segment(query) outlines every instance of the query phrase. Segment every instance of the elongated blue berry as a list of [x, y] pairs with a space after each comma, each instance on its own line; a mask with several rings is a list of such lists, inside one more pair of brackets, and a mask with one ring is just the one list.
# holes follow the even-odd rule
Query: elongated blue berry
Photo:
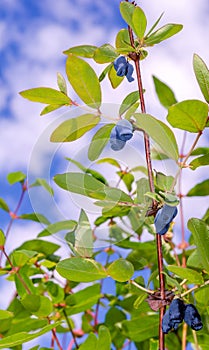
[[164, 315], [163, 318], [162, 323], [162, 327], [163, 333], [167, 334], [172, 328], [172, 326], [170, 322], [169, 312], [169, 308]]
[[116, 69], [116, 74], [121, 77], [126, 76], [127, 80], [130, 82], [131, 82], [135, 79], [132, 76], [134, 70], [133, 67], [127, 60], [124, 56], [119, 56], [113, 63], [115, 71]]
[[116, 127], [114, 127], [111, 132], [110, 137], [110, 143], [111, 147], [114, 151], [118, 151], [122, 149], [125, 146], [126, 142], [122, 140], [117, 137]]
[[195, 306], [191, 304], [187, 304], [186, 306], [185, 304], [184, 319], [184, 320], [193, 330], [198, 331], [198, 330], [202, 329], [203, 326], [200, 315], [197, 310]]
[[158, 210], [157, 214], [156, 214], [154, 222], [156, 230], [156, 233], [162, 235], [166, 233], [168, 231], [170, 223], [172, 222], [178, 211], [176, 207], [174, 206], [170, 206], [166, 204], [162, 207], [162, 208]]
[[131, 123], [128, 120], [124, 119], [119, 121], [118, 122], [115, 128], [117, 136], [117, 138], [118, 138], [123, 141], [126, 141], [132, 138], [133, 134], [133, 127]]
[[184, 312], [185, 308], [184, 303], [181, 299], [174, 299], [171, 303], [169, 309], [169, 318], [170, 324], [175, 331], [178, 327], [181, 322], [182, 324], [182, 322], [184, 318]]

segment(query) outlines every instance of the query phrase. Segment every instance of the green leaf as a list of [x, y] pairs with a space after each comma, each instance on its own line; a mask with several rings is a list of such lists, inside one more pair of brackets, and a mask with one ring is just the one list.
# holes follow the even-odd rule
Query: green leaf
[[91, 141], [88, 152], [88, 156], [91, 161], [93, 161], [97, 159], [99, 157], [109, 140], [111, 131], [115, 124], [107, 124], [103, 126], [94, 134], [94, 135]]
[[147, 38], [153, 31], [156, 27], [160, 21], [162, 17], [164, 14], [164, 12], [163, 12], [156, 21], [146, 35]]
[[170, 88], [170, 87], [157, 78], [158, 77], [153, 76], [153, 79], [155, 87], [156, 92], [159, 100], [162, 105], [166, 108], [167, 108], [176, 103], [177, 103], [174, 93]]
[[146, 35], [145, 43], [146, 45], [151, 46], [159, 43], [165, 40], [181, 31], [183, 27], [181, 24], [167, 24], [165, 25], [147, 37]]
[[90, 282], [107, 277], [107, 273], [106, 272], [101, 264], [91, 259], [86, 259], [77, 257], [73, 257], [73, 258], [63, 260], [58, 263], [56, 269], [59, 274], [63, 277], [71, 281], [80, 282]]
[[188, 221], [188, 228], [192, 233], [193, 238], [196, 246], [200, 261], [205, 270], [209, 273], [209, 229], [207, 224], [202, 220], [194, 218], [193, 218]]
[[99, 82], [103, 81], [106, 76], [111, 68], [112, 67], [112, 63], [108, 65], [102, 72], [99, 77]]
[[205, 103], [201, 101], [197, 100], [186, 100], [169, 107], [167, 118], [168, 121], [173, 127], [196, 133], [201, 131], [205, 128], [208, 117], [208, 105]]
[[187, 196], [191, 197], [192, 196], [205, 196], [209, 195], [209, 179], [208, 179], [204, 181], [200, 183], [199, 183], [192, 188], [187, 194]]
[[25, 242], [17, 249], [20, 250], [30, 250], [35, 251], [41, 253], [45, 255], [50, 255], [60, 248], [60, 246], [56, 244], [51, 242], [38, 239], [34, 239]]
[[109, 163], [109, 164], [118, 168], [121, 169], [120, 164], [115, 159], [111, 158], [101, 158], [103, 159], [99, 159], [97, 162], [97, 164]]
[[97, 303], [101, 296], [100, 289], [100, 284], [98, 283], [83, 289], [77, 292], [67, 296], [65, 300], [66, 303], [69, 308], [67, 311], [68, 316], [69, 315], [73, 315], [87, 310], [90, 309]]
[[192, 151], [191, 156], [200, 155], [205, 155], [209, 153], [209, 147], [198, 147]]
[[195, 159], [191, 162], [190, 163], [189, 165], [192, 170], [194, 170], [199, 167], [202, 166], [204, 166], [209, 165], [209, 153], [207, 154], [202, 156]]
[[122, 334], [123, 334], [127, 337], [133, 341], [140, 342], [145, 341], [143, 340], [149, 339], [153, 337], [157, 337], [158, 335], [158, 321], [159, 323], [158, 315], [151, 315], [149, 316], [145, 314], [144, 316], [140, 315], [139, 317], [128, 320], [122, 321], [121, 326], [122, 324]]
[[108, 44], [105, 44], [100, 47], [97, 48], [94, 53], [94, 57], [93, 57], [96, 62], [101, 64], [102, 63], [106, 63], [113, 62], [118, 56], [118, 55], [115, 49], [112, 45]]
[[100, 117], [93, 114], [85, 114], [74, 118], [72, 118], [61, 123], [53, 132], [50, 138], [51, 143], [52, 142], [71, 142], [76, 140], [83, 136], [85, 133], [92, 129], [99, 123], [100, 119]]
[[66, 70], [67, 76], [73, 88], [83, 102], [92, 107], [98, 109], [101, 104], [101, 90], [99, 81], [97, 76], [92, 67], [85, 61], [77, 57], [72, 54], [69, 54], [66, 64]]
[[4, 233], [0, 228], [0, 247], [3, 247], [5, 243], [6, 238], [5, 237]]
[[70, 231], [74, 231], [77, 224], [77, 222], [73, 220], [65, 220], [67, 221], [62, 221], [51, 224], [44, 229], [44, 230], [39, 233], [38, 237], [42, 237], [51, 235], [64, 230]]
[[10, 328], [12, 320], [12, 319], [14, 316], [15, 315], [11, 312], [6, 310], [0, 310], [0, 332], [2, 333], [6, 331]]
[[150, 339], [150, 345], [149, 350], [158, 350], [159, 348], [159, 341], [154, 339]]
[[30, 186], [30, 187], [41, 186], [45, 189], [46, 189], [47, 192], [49, 192], [49, 194], [53, 196], [54, 194], [54, 192], [51, 186], [49, 186], [48, 182], [43, 178], [36, 178], [36, 181], [31, 185]]
[[89, 220], [84, 210], [81, 210], [80, 216], [79, 219], [78, 224], [75, 230], [75, 245], [74, 247], [77, 254], [78, 254], [82, 257], [91, 257], [93, 254], [93, 234]]
[[17, 250], [12, 253], [12, 261], [14, 265], [20, 267], [25, 265], [30, 259], [36, 255], [37, 255], [37, 252], [32, 251], [28, 250]]
[[63, 104], [52, 104], [47, 106], [41, 111], [40, 115], [42, 115], [40, 116], [47, 114], [60, 108], [63, 107]]
[[130, 52], [134, 52], [135, 50], [131, 45], [129, 34], [128, 30], [126, 29], [121, 29], [118, 33], [116, 37], [115, 45], [116, 47], [118, 52], [122, 54], [126, 54]]
[[122, 115], [132, 106], [139, 100], [139, 93], [138, 91], [134, 91], [132, 92], [126, 96], [122, 102], [122, 103], [119, 110], [119, 114], [120, 116]]
[[71, 105], [71, 99], [62, 92], [51, 88], [43, 87], [38, 87], [40, 88], [36, 88], [30, 89], [20, 92], [20, 95], [25, 98], [31, 101], [47, 104], [58, 105]]
[[26, 177], [26, 175], [20, 171], [16, 171], [18, 172], [13, 172], [8, 174], [7, 177], [7, 179], [10, 185], [12, 185], [18, 182], [19, 182], [23, 183]]
[[105, 178], [104, 178], [102, 174], [92, 169], [84, 167], [81, 163], [71, 158], [66, 157], [66, 159], [73, 163], [74, 164], [80, 169], [84, 172], [89, 174], [93, 176], [96, 179], [100, 181], [105, 184], [107, 184], [107, 182]]
[[44, 223], [42, 224], [48, 225], [50, 224], [49, 220], [43, 215], [38, 213], [33, 213], [29, 214], [23, 214], [17, 217], [20, 219], [27, 220], [31, 220], [37, 222]]
[[25, 343], [34, 339], [48, 332], [52, 329], [57, 327], [60, 323], [61, 322], [56, 322], [56, 323], [48, 325], [42, 328], [41, 331], [35, 332], [32, 333], [32, 334], [25, 332], [16, 333], [16, 334], [6, 337], [0, 340], [0, 349], [10, 348]]
[[124, 75], [123, 77], [117, 76], [116, 70], [115, 69], [113, 65], [112, 66], [108, 72], [108, 77], [110, 81], [112, 88], [115, 89], [121, 84], [124, 79]]
[[169, 265], [168, 264], [167, 269], [183, 279], [187, 279], [189, 283], [200, 284], [204, 283], [204, 281], [201, 273], [199, 273], [196, 271], [192, 269], [188, 268], [181, 267], [179, 266]]
[[209, 71], [206, 64], [205, 63], [202, 59], [201, 57], [196, 54], [194, 54], [193, 59], [193, 66], [196, 78], [202, 93], [208, 104], [209, 102]]
[[2, 209], [7, 212], [11, 211], [10, 210], [7, 204], [2, 197], [1, 199], [0, 197], [0, 209]]
[[129, 280], [133, 275], [134, 271], [134, 268], [132, 264], [128, 261], [122, 258], [115, 260], [114, 262], [110, 264], [107, 270], [107, 273], [115, 280], [121, 282], [125, 282]]
[[49, 316], [52, 312], [53, 308], [52, 303], [49, 299], [48, 297], [44, 296], [35, 295], [31, 294], [27, 294], [21, 301], [22, 304], [25, 308], [27, 310], [32, 314], [37, 316], [40, 317], [45, 317]]
[[141, 114], [137, 113], [133, 115], [136, 119], [136, 126], [139, 128], [144, 130], [158, 145], [163, 151], [166, 155], [168, 155], [171, 159], [178, 160], [179, 155], [178, 148], [175, 137], [172, 131], [167, 125], [148, 114]]
[[159, 189], [165, 191], [169, 191], [174, 181], [174, 177], [172, 176], [167, 176], [164, 174], [160, 172], [156, 172], [156, 185], [158, 188]]
[[134, 29], [134, 31], [136, 35], [139, 39], [141, 39], [145, 36], [144, 35], [147, 25], [147, 20], [145, 15], [143, 11], [140, 7], [137, 6], [136, 8], [135, 6], [132, 17], [132, 21]]
[[135, 8], [136, 7], [132, 4], [128, 2], [122, 1], [120, 4], [120, 11], [121, 15], [128, 25], [133, 29], [134, 29], [134, 27], [133, 23], [132, 18]]
[[138, 296], [134, 303], [134, 308], [136, 309], [140, 308], [139, 307], [142, 303], [147, 297], [147, 293], [142, 293], [142, 294]]
[[97, 339], [95, 335], [96, 334], [91, 333], [87, 336], [89, 337], [83, 342], [79, 348], [79, 350], [96, 350], [97, 348]]
[[110, 332], [108, 328], [106, 326], [102, 325], [99, 327], [98, 338], [96, 350], [111, 350], [111, 342], [112, 344]]
[[66, 81], [62, 74], [58, 72], [57, 75], [57, 83], [60, 90], [60, 91], [66, 95], [67, 95], [67, 86]]
[[93, 58], [95, 50], [97, 49], [97, 47], [92, 45], [79, 45], [81, 46], [76, 46], [64, 51], [63, 53], [67, 55], [71, 54], [75, 54], [73, 55], [89, 58]]

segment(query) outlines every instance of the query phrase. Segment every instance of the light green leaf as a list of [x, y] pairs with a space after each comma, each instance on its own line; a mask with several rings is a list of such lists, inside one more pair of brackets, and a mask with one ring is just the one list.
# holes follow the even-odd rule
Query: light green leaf
[[47, 104], [58, 105], [71, 105], [71, 99], [62, 92], [51, 88], [43, 87], [39, 87], [41, 88], [36, 88], [30, 89], [20, 92], [20, 95], [25, 98], [31, 101]]
[[129, 34], [128, 30], [126, 29], [121, 29], [118, 33], [116, 37], [115, 45], [116, 47], [118, 52], [122, 54], [126, 54], [130, 52], [134, 52], [135, 50], [131, 45]]
[[205, 103], [201, 101], [197, 100], [186, 100], [169, 107], [167, 118], [168, 121], [173, 127], [196, 133], [201, 131], [205, 128], [208, 117], [208, 105]]
[[183, 279], [187, 279], [188, 281], [188, 282], [196, 284], [201, 284], [204, 282], [203, 279], [202, 274], [192, 269], [188, 268], [181, 267], [179, 266], [169, 265], [168, 264], [167, 269]]
[[102, 64], [102, 63], [106, 63], [113, 62], [118, 56], [118, 55], [115, 49], [112, 45], [108, 44], [105, 44], [100, 47], [97, 48], [94, 53], [94, 57], [93, 57], [96, 62]]
[[38, 213], [33, 213], [29, 214], [23, 214], [18, 216], [19, 219], [27, 220], [31, 220], [36, 222], [40, 222], [46, 225], [49, 225], [50, 223], [48, 219], [43, 215]]
[[110, 332], [108, 328], [106, 326], [102, 325], [99, 327], [98, 338], [96, 350], [111, 350], [111, 342], [112, 344]]
[[91, 257], [93, 254], [93, 234], [89, 220], [84, 210], [81, 210], [80, 216], [79, 219], [78, 224], [75, 230], [75, 245], [74, 247], [77, 254], [82, 257]]
[[139, 317], [128, 320], [122, 321], [122, 334], [124, 335], [133, 341], [140, 342], [145, 341], [143, 340], [149, 339], [153, 337], [157, 337], [158, 335], [158, 324], [159, 320], [158, 315], [152, 315], [148, 316], [145, 314], [144, 316], [140, 315]]
[[167, 176], [161, 172], [156, 172], [156, 186], [161, 190], [165, 191], [169, 191], [174, 181], [174, 177], [170, 176]]
[[10, 348], [25, 343], [34, 339], [48, 332], [52, 329], [57, 327], [60, 323], [61, 322], [56, 322], [56, 323], [48, 325], [42, 328], [41, 331], [31, 333], [23, 332], [17, 333], [13, 335], [6, 337], [0, 340], [0, 349]]
[[128, 261], [122, 258], [115, 260], [114, 262], [110, 264], [107, 270], [107, 273], [115, 280], [121, 282], [125, 282], [129, 280], [133, 275], [134, 271], [134, 268], [132, 264]]
[[19, 182], [23, 183], [26, 177], [26, 176], [23, 172], [19, 171], [15, 172], [13, 172], [8, 174], [7, 177], [7, 179], [10, 185], [12, 185], [18, 182]]
[[192, 188], [187, 194], [187, 196], [205, 196], [209, 195], [209, 179], [208, 179], [204, 181], [200, 183], [199, 183]]
[[23, 266], [33, 257], [38, 254], [38, 253], [34, 251], [24, 250], [15, 250], [12, 254], [11, 258], [14, 265], [19, 267]]
[[166, 279], [166, 281], [168, 285], [169, 286], [177, 288], [177, 289], [180, 293], [182, 291], [182, 287], [178, 281], [174, 278], [171, 277], [168, 273], [164, 272], [162, 273], [165, 275]]
[[7, 331], [8, 331], [9, 328], [10, 330], [12, 320], [14, 316], [15, 315], [11, 312], [6, 310], [0, 310], [0, 332], [3, 333]]
[[135, 8], [136, 7], [132, 4], [128, 2], [122, 1], [120, 4], [120, 12], [123, 18], [129, 26], [133, 29], [134, 29], [134, 27], [133, 23], [132, 18]]
[[205, 270], [209, 273], [209, 228], [203, 220], [193, 218], [188, 221], [188, 228], [192, 233], [193, 238], [196, 246], [200, 261]]
[[202, 156], [195, 159], [191, 162], [190, 163], [189, 165], [192, 170], [194, 170], [199, 167], [202, 166], [204, 166], [209, 165], [209, 153], [207, 154]]
[[150, 339], [150, 345], [149, 350], [158, 350], [159, 348], [159, 341], [154, 339]]
[[52, 142], [71, 142], [77, 140], [87, 132], [93, 128], [99, 123], [100, 119], [100, 117], [93, 114], [85, 114], [74, 118], [72, 118], [61, 123], [53, 132], [50, 138], [51, 143]]
[[146, 35], [146, 38], [151, 34], [156, 27], [160, 21], [162, 17], [164, 14], [164, 12], [163, 12], [156, 21]]
[[193, 66], [196, 78], [202, 93], [208, 104], [209, 102], [209, 71], [206, 64], [205, 63], [202, 59], [201, 57], [196, 54], [194, 54], [193, 59]]
[[141, 39], [145, 36], [144, 35], [147, 25], [147, 20], [145, 15], [143, 11], [139, 6], [135, 7], [132, 16], [132, 21], [134, 29], [134, 31], [136, 35], [139, 39]]
[[107, 273], [106, 272], [101, 264], [91, 259], [80, 258], [78, 257], [74, 257], [72, 258], [63, 260], [58, 263], [56, 269], [59, 274], [63, 277], [71, 281], [80, 282], [90, 282], [107, 277]]
[[50, 255], [60, 248], [60, 246], [56, 244], [51, 242], [38, 239], [35, 239], [24, 242], [18, 249], [19, 250], [32, 250], [41, 253], [45, 255]]
[[97, 303], [101, 296], [100, 289], [100, 284], [98, 283], [91, 286], [85, 288], [75, 293], [68, 295], [65, 300], [66, 303], [69, 308], [67, 311], [68, 315], [73, 315], [87, 310], [91, 308]]
[[98, 109], [101, 104], [101, 90], [99, 81], [97, 76], [95, 72], [91, 66], [85, 61], [77, 57], [72, 54], [69, 54], [66, 64], [66, 70], [67, 76], [73, 88], [83, 102], [92, 107]]
[[89, 337], [83, 342], [79, 348], [79, 350], [96, 350], [97, 348], [97, 339], [95, 334], [91, 333], [87, 336]]
[[101, 158], [103, 159], [99, 159], [97, 162], [97, 164], [109, 163], [110, 164], [113, 166], [117, 167], [117, 168], [121, 169], [120, 164], [115, 159], [111, 158]]
[[113, 65], [112, 66], [108, 72], [108, 77], [110, 81], [111, 85], [113, 88], [114, 89], [115, 89], [121, 84], [124, 79], [124, 75], [123, 77], [117, 76], [116, 70], [115, 69]]
[[81, 163], [71, 158], [66, 157], [67, 161], [68, 160], [74, 164], [80, 169], [84, 172], [89, 174], [93, 176], [96, 179], [100, 181], [105, 184], [107, 184], [107, 181], [106, 180], [101, 173], [98, 172], [93, 169], [88, 168], [84, 167]]
[[3, 198], [0, 198], [0, 209], [5, 210], [3, 211], [9, 212], [10, 211], [8, 206], [6, 202], [5, 202]]
[[66, 81], [62, 74], [58, 72], [57, 75], [57, 83], [60, 90], [60, 91], [66, 95], [67, 95], [67, 86]]
[[140, 308], [139, 307], [142, 303], [147, 297], [147, 293], [142, 293], [142, 294], [138, 296], [134, 303], [134, 308], [136, 309]]
[[163, 151], [166, 155], [168, 155], [171, 159], [178, 160], [179, 155], [177, 143], [174, 135], [172, 131], [167, 125], [148, 114], [141, 114], [137, 113], [133, 115], [136, 119], [136, 126], [139, 128], [144, 130], [158, 145]]
[[200, 155], [205, 155], [209, 153], [209, 147], [198, 147], [192, 151], [191, 156]]
[[76, 221], [72, 220], [65, 220], [67, 221], [62, 221], [51, 224], [45, 228], [45, 229], [38, 234], [38, 237], [42, 237], [51, 235], [64, 230], [70, 231], [70, 232], [75, 230], [77, 223]]
[[153, 79], [155, 87], [156, 92], [160, 102], [165, 108], [167, 108], [176, 103], [177, 103], [174, 93], [170, 88], [170, 87], [157, 78], [158, 77], [153, 76]]
[[49, 195], [52, 195], [53, 197], [54, 193], [54, 192], [52, 188], [44, 178], [36, 178], [36, 181], [31, 185], [30, 186], [30, 187], [41, 186], [45, 189], [47, 189], [45, 190], [51, 194]]
[[120, 116], [122, 115], [132, 106], [139, 100], [139, 93], [138, 91], [134, 91], [132, 92], [126, 96], [122, 102], [122, 103], [119, 110], [119, 114]]
[[97, 49], [97, 47], [92, 45], [79, 45], [81, 46], [76, 46], [64, 51], [63, 53], [67, 55], [71, 54], [75, 54], [73, 55], [89, 58], [93, 58], [95, 50]]
[[5, 243], [5, 239], [6, 239], [3, 231], [0, 229], [0, 247], [3, 247]]
[[31, 294], [27, 294], [26, 296], [22, 298], [21, 302], [25, 309], [29, 311], [32, 314], [41, 317], [46, 317], [50, 315], [53, 309], [52, 303], [49, 299], [48, 297], [44, 296], [35, 295]]
[[115, 124], [107, 124], [103, 126], [94, 134], [94, 135], [91, 141], [88, 152], [88, 156], [91, 161], [93, 161], [97, 159], [99, 157], [109, 140], [111, 131]]
[[146, 35], [145, 43], [146, 45], [151, 46], [159, 43], [178, 33], [178, 32], [182, 30], [183, 26], [180, 24], [167, 24], [165, 25], [147, 37]]
[[103, 81], [106, 76], [111, 68], [112, 67], [112, 63], [110, 63], [102, 72], [99, 77], [99, 82]]
[[47, 114], [60, 108], [63, 107], [63, 104], [52, 104], [47, 106], [41, 111], [40, 115], [42, 115], [40, 116]]

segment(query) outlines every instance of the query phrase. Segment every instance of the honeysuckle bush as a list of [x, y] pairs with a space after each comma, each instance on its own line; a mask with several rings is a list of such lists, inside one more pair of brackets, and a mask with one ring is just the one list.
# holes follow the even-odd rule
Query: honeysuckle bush
[[[159, 79], [153, 76], [156, 93], [167, 114], [165, 120], [147, 113], [143, 94], [150, 94], [143, 88], [139, 61], [151, 58], [151, 48], [181, 31], [183, 25], [170, 23], [159, 28], [160, 17], [148, 30], [146, 16], [141, 7], [123, 0], [120, 4], [120, 13], [127, 25], [117, 33], [114, 45], [107, 43], [99, 47], [88, 44], [72, 47], [65, 51], [67, 81], [59, 72], [57, 76], [58, 89], [40, 87], [22, 91], [21, 96], [31, 101], [42, 103], [46, 105], [40, 114], [44, 115], [62, 107], [74, 109], [78, 107], [84, 112], [80, 115], [66, 120], [56, 127], [51, 136], [51, 143], [70, 143], [82, 138], [85, 134], [89, 135], [88, 157], [93, 163], [101, 166], [101, 171], [95, 170], [93, 166], [88, 168], [72, 155], [65, 161], [74, 163], [79, 171], [56, 174], [53, 179], [55, 187], [90, 199], [101, 211], [93, 220], [81, 205], [78, 216], [64, 221], [50, 222], [43, 213], [22, 213], [22, 203], [28, 191], [35, 191], [37, 186], [42, 186], [52, 197], [54, 193], [45, 178], [39, 178], [33, 183], [28, 182], [24, 173], [20, 171], [8, 174], [8, 181], [11, 186], [19, 186], [21, 191], [15, 209], [1, 197], [0, 208], [8, 214], [8, 225], [5, 231], [0, 230], [1, 263], [1, 276], [15, 285], [16, 291], [6, 310], [0, 310], [0, 348], [22, 349], [31, 340], [36, 339], [37, 345], [30, 349], [69, 349], [94, 350], [127, 349], [172, 350], [185, 349], [189, 343], [196, 349], [208, 349], [209, 285], [209, 208], [203, 208], [202, 218], [191, 217], [186, 223], [183, 213], [185, 205], [184, 197], [208, 196], [209, 192], [209, 179], [199, 182], [185, 194], [180, 191], [183, 187], [182, 173], [189, 168], [191, 179], [197, 168], [209, 165], [209, 147], [198, 147], [198, 140], [208, 131], [209, 72], [204, 60], [195, 53], [192, 66], [204, 100], [190, 99], [178, 102], [172, 89]], [[43, 226], [35, 239], [28, 240], [8, 254], [7, 239], [18, 220], [31, 220], [40, 222]], [[102, 80], [109, 79], [110, 94], [127, 78], [129, 84], [127, 94], [121, 98], [121, 103], [116, 114], [107, 116], [103, 114], [102, 95]], [[137, 134], [144, 138], [145, 151], [141, 151], [147, 166], [125, 167], [117, 158], [118, 152], [126, 150], [130, 142], [137, 150]], [[156, 167], [173, 161], [177, 169], [175, 174], [164, 173]], [[113, 173], [119, 177], [115, 187], [111, 186], [110, 180], [103, 172], [104, 166], [110, 168], [110, 179]], [[58, 252], [62, 244], [69, 247], [69, 256], [63, 259]], [[52, 242], [49, 237], [60, 232], [65, 232], [62, 241]], [[96, 245], [100, 238], [96, 230], [106, 231], [104, 244]], [[75, 327], [72, 316], [80, 314], [80, 330]], [[98, 77], [91, 65], [93, 59], [102, 71]], [[177, 141], [175, 134], [180, 129], [183, 134], [183, 145]], [[194, 141], [185, 148], [187, 133], [191, 133]], [[109, 157], [103, 158], [103, 151], [109, 147]], [[187, 227], [191, 234], [188, 241], [184, 238]], [[47, 340], [43, 347], [41, 337], [47, 333]], [[177, 217], [180, 222], [180, 228], [174, 223]], [[77, 99], [72, 98], [72, 92], [77, 93]], [[109, 280], [114, 287], [108, 288]], [[155, 170], [151, 165], [155, 160]]]

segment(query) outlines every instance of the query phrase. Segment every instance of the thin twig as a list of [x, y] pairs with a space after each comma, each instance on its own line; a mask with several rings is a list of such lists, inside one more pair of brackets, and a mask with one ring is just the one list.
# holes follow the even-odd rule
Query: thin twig
[[152, 290], [147, 289], [138, 284], [133, 280], [130, 280], [131, 285], [132, 284], [139, 289], [149, 294], [153, 294], [156, 293]]
[[79, 348], [79, 346], [77, 342], [77, 340], [71, 325], [66, 312], [64, 308], [63, 311], [63, 312], [66, 322], [71, 333], [74, 341], [74, 343], [77, 349]]

